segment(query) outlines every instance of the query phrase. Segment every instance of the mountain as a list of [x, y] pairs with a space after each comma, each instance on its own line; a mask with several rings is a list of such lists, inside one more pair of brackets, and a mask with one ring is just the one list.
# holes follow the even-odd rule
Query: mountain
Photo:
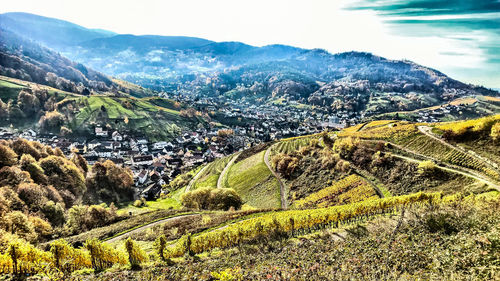
[[88, 95], [93, 91], [99, 93], [111, 92], [116, 93], [129, 94], [135, 96], [145, 96], [152, 95], [152, 91], [137, 86], [130, 83], [125, 83], [115, 80], [110, 77], [85, 66], [85, 65], [70, 60], [56, 52], [41, 45], [37, 42], [18, 35], [10, 31], [0, 29], [1, 34], [0, 39], [0, 75], [3, 75], [54, 87], [61, 90], [76, 93]]
[[0, 14], [0, 28], [11, 31], [42, 43], [47, 46], [58, 47], [72, 45], [97, 38], [101, 38], [116, 35], [114, 32], [98, 29], [89, 29], [73, 23], [65, 21], [27, 13], [14, 12], [12, 13], [8, 13]]
[[[319, 108], [332, 115], [360, 118], [398, 111], [409, 111], [446, 104], [458, 98], [477, 95], [498, 96], [499, 92], [459, 82], [436, 70], [408, 61], [389, 60], [369, 53], [353, 52], [333, 54], [321, 49], [304, 49], [283, 45], [273, 45], [257, 47], [238, 42], [215, 42], [199, 38], [177, 36], [131, 35], [119, 35], [99, 34], [91, 30], [84, 29], [86, 33], [78, 40], [72, 39], [65, 42], [52, 42], [35, 36], [34, 40], [40, 40], [70, 59], [109, 75], [156, 90], [170, 93], [174, 96], [183, 96], [191, 100], [208, 98], [219, 104], [239, 104], [294, 103]], [[4, 24], [6, 29], [16, 33], [23, 29], [29, 29], [31, 35], [37, 25], [43, 26], [49, 22], [58, 20], [20, 14], [3, 14], [16, 25]], [[50, 26], [67, 33], [69, 23], [65, 22], [60, 28], [55, 24]], [[31, 22], [22, 21], [26, 17], [30, 18]]]

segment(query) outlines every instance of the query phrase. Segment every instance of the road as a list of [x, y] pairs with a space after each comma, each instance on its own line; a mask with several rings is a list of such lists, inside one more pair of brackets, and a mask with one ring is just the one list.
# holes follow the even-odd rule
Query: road
[[272, 168], [269, 161], [269, 157], [271, 150], [273, 146], [270, 146], [266, 151], [265, 155], [264, 156], [264, 161], [266, 165], [273, 175], [278, 181], [280, 186], [280, 190], [281, 204], [282, 209], [286, 210], [288, 206], [286, 193], [286, 189], [285, 185], [279, 176]]
[[202, 175], [205, 170], [209, 165], [208, 163], [205, 167], [204, 167], [199, 171], [198, 172], [191, 180], [187, 186], [185, 190], [185, 193], [190, 191], [191, 188], [197, 179]]
[[235, 154], [232, 158], [224, 168], [223, 170], [219, 176], [217, 183], [217, 188], [221, 188], [225, 187], [223, 185], [224, 177], [227, 172], [234, 162], [238, 156], [240, 154]]
[[174, 217], [172, 217], [164, 219], [144, 225], [140, 227], [107, 240], [104, 241], [107, 243], [112, 243], [128, 237], [129, 236], [136, 233], [139, 233], [147, 229], [163, 223], [170, 222], [182, 219], [183, 218], [194, 216], [199, 216], [199, 214], [185, 214], [187, 215], [182, 215]]

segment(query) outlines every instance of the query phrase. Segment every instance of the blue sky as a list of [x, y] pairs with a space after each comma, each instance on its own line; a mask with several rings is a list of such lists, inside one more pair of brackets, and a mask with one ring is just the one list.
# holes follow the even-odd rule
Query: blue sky
[[500, 89], [500, 0], [412, 0], [408, 1], [388, 0], [257, 0], [250, 1], [236, 0], [124, 0], [120, 1], [106, 0], [67, 1], [55, 0], [7, 0], [2, 3], [0, 13], [16, 11], [27, 12], [63, 19], [91, 28], [102, 28], [121, 33], [195, 36], [217, 41], [239, 41], [258, 46], [278, 43], [307, 48], [322, 48], [334, 53], [353, 50], [369, 52], [392, 59], [408, 59], [439, 70], [462, 81]]

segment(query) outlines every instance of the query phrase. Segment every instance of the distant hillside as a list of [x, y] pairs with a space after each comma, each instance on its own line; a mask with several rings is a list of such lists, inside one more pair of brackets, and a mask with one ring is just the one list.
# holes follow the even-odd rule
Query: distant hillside
[[83, 65], [72, 61], [49, 49], [42, 46], [36, 42], [25, 38], [9, 31], [1, 30], [0, 43], [0, 75], [3, 75], [50, 86], [62, 90], [87, 95], [94, 91], [99, 93], [110, 92], [117, 94], [120, 92], [137, 96], [145, 96], [152, 95], [152, 91], [141, 88], [128, 83], [118, 83], [107, 76]]
[[54, 88], [26, 81], [0, 76], [0, 126], [8, 126], [12, 124], [17, 128], [34, 128], [45, 132], [77, 137], [82, 136], [86, 137], [94, 134], [94, 128], [98, 126], [112, 130], [116, 130], [137, 137], [147, 137], [150, 141], [163, 140], [170, 140], [176, 137], [183, 131], [196, 129], [200, 124], [204, 125], [208, 122], [201, 116], [186, 116], [180, 113], [188, 108], [184, 105], [171, 100], [156, 97], [146, 98], [134, 98], [126, 96], [95, 95], [87, 96], [59, 90]]
[[28, 38], [35, 40], [44, 44], [44, 45], [58, 47], [72, 45], [97, 38], [107, 37], [115, 35], [115, 33], [110, 31], [97, 29], [89, 29], [66, 21], [25, 13], [15, 12], [11, 13], [0, 14], [0, 28], [20, 34]]

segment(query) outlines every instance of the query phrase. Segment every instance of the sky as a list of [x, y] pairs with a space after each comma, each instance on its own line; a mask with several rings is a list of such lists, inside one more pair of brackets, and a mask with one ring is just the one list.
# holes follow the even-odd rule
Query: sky
[[194, 36], [216, 41], [238, 41], [257, 46], [272, 44], [285, 44], [305, 48], [321, 48], [333, 53], [348, 51], [364, 51], [392, 59], [407, 59], [441, 71], [455, 79], [492, 88], [500, 88], [500, 0], [412, 0], [408, 1], [392, 0], [226, 0], [88, 0], [84, 1], [36, 0], [4, 0], [0, 8], [0, 12], [26, 12], [66, 20], [90, 28], [100, 28], [120, 33], [141, 35], [146, 34]]

